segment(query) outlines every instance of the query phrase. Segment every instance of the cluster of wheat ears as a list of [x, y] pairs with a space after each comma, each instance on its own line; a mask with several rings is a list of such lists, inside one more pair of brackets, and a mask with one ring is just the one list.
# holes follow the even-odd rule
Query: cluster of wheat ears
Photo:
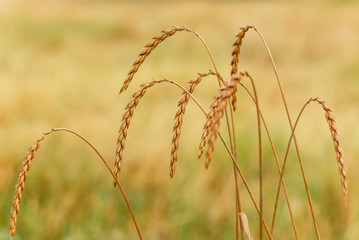
[[[320, 104], [325, 114], [334, 144], [345, 203], [347, 202], [348, 188], [347, 179], [344, 159], [335, 119], [330, 108], [326, 106], [324, 101], [311, 97], [303, 106], [294, 124], [290, 116], [275, 64], [266, 42], [259, 30], [252, 25], [240, 28], [233, 46], [230, 77], [226, 82], [218, 71], [211, 52], [203, 38], [196, 32], [189, 28], [176, 26], [171, 29], [162, 31], [160, 35], [154, 37], [152, 42], [148, 43], [138, 57], [124, 82], [120, 92], [126, 90], [140, 67], [153, 50], [163, 41], [178, 32], [187, 32], [193, 34], [202, 42], [208, 53], [214, 68], [206, 73], [199, 73], [197, 77], [189, 82], [188, 88], [183, 86], [177, 82], [167, 79], [161, 79], [141, 84], [141, 89], [134, 93], [131, 100], [127, 106], [121, 124], [117, 141], [116, 157], [113, 170], [93, 145], [86, 139], [74, 131], [64, 128], [54, 128], [42, 135], [28, 150], [23, 162], [16, 186], [11, 214], [10, 237], [14, 237], [16, 226], [16, 221], [25, 184], [32, 160], [40, 146], [40, 142], [48, 135], [54, 132], [65, 131], [75, 135], [84, 141], [96, 152], [113, 176], [115, 187], [119, 188], [127, 205], [140, 239], [142, 239], [142, 235], [129, 201], [120, 183], [120, 172], [122, 167], [123, 153], [130, 123], [136, 107], [149, 88], [161, 83], [169, 83], [184, 90], [178, 104], [178, 110], [175, 115], [170, 162], [170, 176], [174, 177], [182, 125], [187, 104], [191, 99], [195, 102], [206, 118], [199, 146], [198, 159], [205, 152], [205, 168], [209, 166], [218, 136], [228, 152], [228, 157], [233, 165], [236, 190], [236, 207], [235, 211], [236, 225], [236, 239], [252, 238], [247, 218], [242, 209], [239, 190], [239, 184], [243, 184], [259, 216], [259, 238], [263, 240], [265, 233], [269, 239], [274, 239], [273, 234], [280, 191], [283, 189], [293, 229], [294, 237], [298, 239], [297, 229], [283, 176], [291, 143], [294, 142], [299, 162], [317, 239], [321, 239], [308, 186], [306, 177], [298, 147], [295, 131], [299, 120], [306, 106], [313, 102]], [[243, 39], [249, 30], [253, 30], [258, 34], [267, 50], [277, 81], [291, 130], [290, 136], [283, 161], [280, 163], [263, 115], [260, 108], [254, 81], [249, 73], [238, 71], [239, 56]], [[256, 107], [258, 135], [258, 157], [259, 199], [256, 199], [243, 173], [237, 160], [234, 113], [236, 109], [236, 93], [238, 87], [243, 87], [253, 101]], [[276, 162], [279, 178], [274, 208], [270, 227], [263, 215], [263, 199], [262, 130], [263, 126], [270, 143]], [[212, 74], [218, 79], [219, 89], [215, 96], [208, 113], [193, 94], [196, 87], [203, 79]], [[221, 119], [225, 119], [226, 131], [228, 131], [228, 141], [223, 138], [220, 129]], [[249, 80], [251, 88], [247, 88], [244, 84], [245, 79]]]

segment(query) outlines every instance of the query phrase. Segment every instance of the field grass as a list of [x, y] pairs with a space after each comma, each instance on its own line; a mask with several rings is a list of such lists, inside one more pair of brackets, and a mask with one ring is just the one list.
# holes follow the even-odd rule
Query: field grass
[[[27, 149], [43, 132], [55, 127], [67, 127], [75, 130], [90, 140], [111, 164], [114, 159], [117, 134], [123, 112], [132, 92], [138, 90], [140, 83], [164, 77], [184, 83], [196, 77], [197, 72], [207, 72], [212, 65], [202, 44], [188, 33], [183, 33], [162, 43], [149, 57], [136, 76], [128, 91], [118, 96], [121, 85], [142, 47], [161, 30], [177, 25], [185, 25], [199, 32], [212, 50], [215, 60], [222, 75], [229, 78], [232, 46], [240, 27], [252, 24], [259, 28], [266, 38], [278, 67], [293, 119], [308, 98], [318, 96], [331, 106], [337, 119], [348, 169], [349, 187], [348, 215], [346, 217], [335, 155], [327, 125], [320, 107], [313, 105], [308, 108], [297, 131], [297, 136], [302, 153], [320, 229], [323, 239], [357, 239], [359, 235], [359, 193], [355, 185], [359, 180], [358, 148], [359, 58], [358, 50], [359, 32], [357, 28], [359, 5], [351, 2], [339, 3], [299, 3], [285, 4], [278, 2], [235, 3], [145, 2], [130, 3], [96, 2], [86, 3], [0, 3], [0, 239], [7, 239], [11, 205], [16, 178]], [[181, 92], [168, 85], [162, 85], [149, 91], [137, 109], [129, 130], [121, 179], [135, 212], [145, 239], [234, 239], [235, 233], [233, 211], [235, 203], [232, 165], [221, 145], [217, 144], [214, 158], [208, 170], [204, 169], [203, 162], [196, 159], [204, 118], [193, 102], [189, 103], [184, 121], [175, 178], [170, 179], [168, 172], [172, 134], [173, 118]], [[121, 195], [113, 188], [112, 179], [100, 161], [85, 145], [67, 133], [56, 133], [43, 142], [30, 171], [22, 202], [15, 239], [136, 239], [136, 231]], [[242, 47], [239, 69], [248, 71], [255, 79], [261, 105], [282, 160], [290, 131], [270, 63], [260, 39], [253, 33], [248, 33]], [[238, 135], [240, 163], [250, 184], [256, 184], [258, 177], [257, 168], [256, 113], [253, 104], [243, 90], [238, 91]], [[290, 156], [285, 180], [294, 203], [294, 210], [301, 239], [316, 239], [306, 200], [305, 190], [300, 181], [299, 167], [293, 150]], [[277, 184], [277, 178], [271, 179], [271, 173], [276, 171], [269, 144], [264, 140], [264, 162], [267, 189], [268, 205], [273, 205], [275, 192], [269, 191], [271, 184]], [[277, 239], [291, 239], [293, 235], [287, 210], [279, 208]], [[209, 106], [218, 87], [215, 78], [208, 78], [214, 83], [199, 86], [196, 93], [203, 106]], [[248, 196], [242, 196], [252, 232], [257, 233], [258, 218]], [[279, 203], [284, 206], [284, 196]]]

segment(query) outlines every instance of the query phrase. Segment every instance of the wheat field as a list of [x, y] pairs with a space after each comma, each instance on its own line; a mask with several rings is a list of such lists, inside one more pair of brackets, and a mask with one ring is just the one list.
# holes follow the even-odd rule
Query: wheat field
[[[358, 118], [359, 90], [358, 51], [359, 33], [357, 29], [359, 5], [354, 1], [323, 1], [285, 4], [281, 1], [236, 3], [231, 1], [189, 2], [172, 1], [104, 2], [91, 1], [67, 2], [53, 2], [41, 1], [33, 3], [2, 1], [0, 5], [0, 163], [0, 239], [9, 239], [10, 212], [16, 180], [27, 149], [45, 132], [56, 127], [73, 129], [85, 136], [111, 163], [115, 158], [122, 117], [133, 93], [140, 90], [140, 84], [163, 78], [174, 80], [184, 85], [198, 77], [198, 73], [208, 74], [196, 88], [196, 96], [207, 112], [219, 87], [215, 74], [209, 73], [212, 65], [205, 48], [190, 32], [180, 32], [163, 42], [147, 57], [126, 91], [118, 95], [132, 65], [145, 45], [162, 30], [176, 25], [189, 27], [201, 35], [211, 50], [219, 71], [228, 81], [231, 77], [232, 45], [241, 27], [253, 24], [264, 34], [276, 63], [292, 119], [296, 117], [304, 103], [311, 97], [326, 100], [325, 104], [333, 109], [335, 124], [328, 108], [326, 121], [322, 106], [314, 103], [307, 107], [296, 130], [296, 134], [322, 239], [357, 239], [359, 235], [359, 193], [356, 187], [359, 165], [355, 160], [359, 153], [356, 142], [359, 138]], [[186, 100], [186, 113], [177, 112], [182, 90], [169, 84], [159, 84], [148, 91], [136, 108], [128, 133], [121, 170], [121, 182], [135, 214], [144, 239], [235, 239], [236, 231], [234, 213], [236, 206], [233, 177], [233, 166], [224, 147], [217, 141], [208, 169], [204, 167], [206, 153], [197, 161], [198, 150], [206, 118], [192, 100]], [[43, 141], [29, 172], [21, 202], [14, 239], [137, 239], [137, 233], [123, 198], [113, 185], [113, 179], [96, 155], [82, 142], [70, 134], [57, 132], [50, 135]], [[281, 162], [291, 133], [269, 58], [261, 41], [254, 31], [248, 31], [242, 44], [238, 67], [238, 71], [247, 71], [255, 81], [260, 103]], [[259, 198], [258, 179], [258, 135], [256, 125], [257, 112], [252, 100], [242, 88], [238, 88], [236, 105], [238, 154], [239, 163], [255, 196]], [[288, 153], [288, 161], [284, 178], [290, 197], [300, 239], [317, 239], [307, 202], [306, 190], [303, 186], [294, 147]], [[278, 182], [277, 170], [268, 139], [263, 138], [264, 197], [264, 219], [270, 219]], [[331, 138], [339, 133], [342, 141], [349, 185], [347, 209], [345, 206], [336, 155]], [[295, 239], [283, 194], [281, 194], [278, 205], [275, 239]], [[254, 239], [259, 239], [259, 217], [244, 186], [240, 183], [241, 201]], [[176, 121], [181, 123], [181, 134], [177, 150], [176, 132], [171, 132]], [[169, 160], [176, 164], [169, 169]], [[332, 128], [329, 132], [327, 120]], [[229, 136], [223, 131], [224, 138]]]

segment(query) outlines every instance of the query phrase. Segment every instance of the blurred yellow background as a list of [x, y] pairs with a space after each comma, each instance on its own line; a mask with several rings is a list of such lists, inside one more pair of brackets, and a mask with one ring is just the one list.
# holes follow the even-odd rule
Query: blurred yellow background
[[[1, 1], [0, 7], [0, 239], [8, 239], [8, 228], [12, 198], [17, 176], [27, 149], [43, 132], [55, 127], [65, 127], [75, 130], [90, 140], [112, 165], [114, 159], [117, 134], [124, 108], [141, 83], [165, 77], [185, 84], [200, 72], [205, 73], [213, 66], [202, 44], [190, 33], [179, 33], [159, 45], [141, 67], [127, 91], [118, 96], [121, 85], [138, 54], [149, 41], [163, 29], [170, 28], [174, 25], [185, 25], [197, 31], [206, 41], [225, 80], [229, 80], [232, 45], [240, 27], [253, 24], [260, 29], [267, 41], [277, 65], [293, 120], [302, 106], [310, 97], [319, 97], [333, 108], [343, 142], [349, 182], [349, 215], [345, 215], [337, 164], [328, 127], [321, 108], [313, 104], [307, 109], [298, 128], [297, 135], [323, 239], [359, 239], [359, 193], [355, 185], [359, 180], [358, 148], [359, 130], [358, 124], [359, 82], [359, 5], [354, 1], [295, 1], [288, 3], [281, 1], [203, 1], [199, 2], [181, 1], [31, 1]], [[205, 118], [194, 104], [190, 101], [184, 120], [179, 152], [179, 159], [174, 180], [168, 176], [173, 119], [181, 91], [165, 83], [149, 90], [136, 109], [128, 134], [121, 177], [122, 183], [133, 207], [145, 239], [234, 239], [235, 233], [234, 209], [235, 205], [232, 165], [221, 143], [216, 145], [215, 157], [208, 170], [204, 170], [203, 161], [195, 159]], [[137, 239], [136, 232], [124, 202], [119, 192], [113, 188], [111, 176], [97, 157], [86, 145], [67, 133], [55, 133], [44, 140], [35, 158], [27, 180], [19, 215], [16, 239]], [[251, 31], [244, 37], [238, 70], [249, 72], [255, 80], [262, 109], [281, 159], [284, 155], [290, 132], [270, 62], [261, 41], [255, 32]], [[239, 163], [254, 191], [258, 196], [257, 137], [255, 107], [243, 89], [239, 89], [236, 117]], [[292, 150], [289, 160], [286, 178], [301, 239], [316, 239], [296, 156]], [[270, 219], [278, 176], [268, 141], [264, 137], [265, 185], [265, 218]], [[275, 239], [294, 239], [283, 195], [275, 232]], [[216, 79], [212, 77], [204, 80], [195, 93], [207, 110], [217, 90]], [[258, 218], [243, 186], [241, 188], [244, 210], [248, 217], [251, 229], [258, 240]]]

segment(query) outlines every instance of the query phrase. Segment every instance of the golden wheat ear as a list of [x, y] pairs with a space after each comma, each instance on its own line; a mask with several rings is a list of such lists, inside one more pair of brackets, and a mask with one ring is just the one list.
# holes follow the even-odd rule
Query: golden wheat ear
[[199, 73], [197, 78], [190, 81], [189, 84], [190, 84], [186, 91], [183, 91], [182, 96], [183, 94], [183, 96], [178, 103], [178, 110], [175, 116], [175, 123], [173, 129], [172, 147], [171, 151], [170, 170], [170, 176], [173, 177], [175, 172], [175, 164], [177, 161], [177, 153], [179, 145], [179, 140], [183, 121], [183, 117], [185, 113], [186, 107], [188, 103], [190, 98], [190, 94], [192, 94], [196, 87], [202, 80], [203, 78], [208, 76], [211, 75], [218, 75], [212, 71], [207, 72], [209, 73]]
[[175, 26], [171, 29], [167, 29], [160, 32], [163, 34], [153, 37], [154, 41], [149, 43], [145, 45], [145, 49], [140, 53], [137, 59], [133, 64], [133, 66], [129, 72], [127, 77], [124, 82], [121, 88], [120, 93], [126, 90], [128, 87], [134, 76], [137, 72], [142, 64], [145, 60], [156, 47], [162, 42], [169, 37], [173, 35], [177, 32], [185, 31], [189, 32], [193, 32], [194, 31], [184, 26], [181, 27]]
[[219, 100], [221, 96], [221, 95], [219, 92], [214, 98], [214, 100], [210, 107], [210, 110], [206, 117], [207, 119], [205, 125], [204, 125], [200, 143], [199, 147], [199, 151], [197, 155], [198, 159], [200, 159], [204, 151], [204, 149], [206, 145], [209, 134], [210, 134], [210, 130], [213, 124], [214, 120], [214, 116], [215, 116]]
[[[128, 103], [126, 107], [126, 111], [123, 116], [122, 119], [122, 123], [119, 130], [119, 135], [117, 141], [116, 156], [114, 166], [115, 164], [115, 171], [114, 169], [115, 177], [118, 181], [119, 179], [119, 173], [120, 173], [123, 156], [123, 151], [125, 147], [126, 137], [127, 139], [127, 132], [130, 125], [130, 121], [134, 113], [134, 111], [140, 100], [145, 94], [148, 88], [152, 87], [155, 84], [159, 82], [160, 81], [151, 81], [153, 82], [142, 84], [141, 85], [141, 89], [133, 94], [132, 96], [132, 100]], [[114, 186], [116, 186], [118, 182], [114, 181]]]
[[254, 27], [250, 26], [245, 26], [247, 27], [242, 27], [241, 26], [240, 31], [236, 36], [237, 38], [233, 45], [234, 48], [232, 52], [231, 69], [231, 76], [237, 74], [238, 70], [239, 55], [241, 50], [242, 41], [245, 36], [246, 32], [250, 29]]
[[341, 145], [341, 140], [339, 136], [339, 131], [336, 124], [336, 120], [333, 115], [332, 113], [332, 109], [325, 105], [325, 101], [322, 101], [317, 98], [315, 98], [311, 100], [318, 102], [322, 107], [325, 113], [325, 116], [328, 123], [334, 145], [334, 149], [336, 153], [337, 162], [338, 162], [339, 173], [341, 178], [341, 183], [345, 202], [347, 205], [348, 191], [348, 187], [347, 176], [344, 158], [344, 152]]
[[[240, 52], [243, 39], [244, 38], [246, 33], [249, 29], [254, 28], [251, 26], [245, 26], [247, 27], [242, 27], [241, 26], [240, 31], [236, 36], [236, 40], [233, 45], [232, 57], [231, 64], [231, 76], [233, 79], [238, 72], [238, 65]], [[231, 102], [233, 110], [234, 112], [236, 109], [236, 102], [237, 100], [235, 92], [232, 97], [232, 101]]]
[[210, 133], [208, 139], [208, 146], [206, 154], [205, 166], [207, 169], [209, 165], [211, 160], [214, 149], [214, 145], [218, 135], [220, 125], [220, 121], [224, 114], [224, 111], [227, 106], [228, 100], [233, 96], [236, 91], [237, 87], [237, 85], [245, 74], [243, 73], [239, 73], [241, 74], [235, 74], [230, 81], [220, 88], [220, 92], [218, 97], [216, 95], [216, 99], [218, 98], [218, 102], [213, 105], [216, 105], [216, 110], [214, 111], [215, 113], [213, 117], [213, 122], [210, 128]]
[[16, 224], [17, 216], [19, 212], [20, 208], [20, 204], [22, 197], [22, 193], [25, 187], [25, 183], [30, 167], [35, 155], [35, 152], [39, 149], [40, 145], [40, 143], [46, 136], [52, 132], [54, 131], [52, 130], [49, 131], [44, 133], [43, 134], [33, 145], [29, 147], [28, 152], [24, 158], [22, 164], [22, 165], [17, 181], [15, 191], [12, 208], [11, 210], [10, 231], [10, 235], [11, 239], [14, 235], [16, 230]]

